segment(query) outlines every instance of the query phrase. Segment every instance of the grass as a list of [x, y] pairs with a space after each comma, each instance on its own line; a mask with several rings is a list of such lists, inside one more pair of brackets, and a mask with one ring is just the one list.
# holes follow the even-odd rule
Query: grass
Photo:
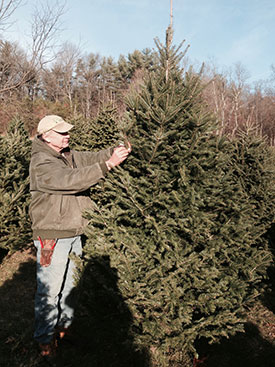
[[[132, 317], [126, 309], [121, 310], [122, 319], [116, 316], [116, 305], [110, 303], [105, 299], [95, 298], [94, 304], [85, 305], [85, 292], [81, 298], [79, 311], [73, 326], [74, 335], [76, 336], [74, 344], [64, 342], [60, 347], [56, 359], [50, 364], [54, 366], [67, 367], [159, 367], [154, 361], [150, 361], [149, 354], [146, 350], [140, 351], [136, 349], [131, 336], [128, 332]], [[20, 367], [49, 366], [49, 362], [40, 357], [36, 344], [32, 339], [34, 319], [34, 297], [36, 284], [35, 275], [35, 253], [30, 249], [5, 257], [0, 265], [0, 366], [7, 367]], [[274, 364], [275, 354], [275, 296], [271, 293], [266, 299], [257, 302], [251, 309], [247, 310], [247, 320], [244, 333], [239, 334], [229, 339], [223, 340], [217, 345], [202, 347], [202, 360], [193, 364], [197, 367], [270, 367]], [[191, 363], [181, 360], [174, 361], [171, 366], [191, 367]], [[90, 318], [91, 313], [87, 311], [87, 307], [95, 308], [93, 321]]]

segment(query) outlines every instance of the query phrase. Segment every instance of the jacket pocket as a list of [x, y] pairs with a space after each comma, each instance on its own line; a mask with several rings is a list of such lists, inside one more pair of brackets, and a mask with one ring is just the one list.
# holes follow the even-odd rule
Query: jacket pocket
[[59, 212], [60, 217], [62, 218], [63, 215], [64, 217], [64, 209], [63, 196], [60, 196]]

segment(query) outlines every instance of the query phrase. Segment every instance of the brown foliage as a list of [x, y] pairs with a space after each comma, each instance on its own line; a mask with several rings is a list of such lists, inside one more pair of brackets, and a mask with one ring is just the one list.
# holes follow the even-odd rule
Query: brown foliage
[[270, 145], [275, 145], [275, 130], [274, 126], [275, 110], [275, 98], [274, 93], [265, 93], [263, 86], [257, 88], [253, 91], [250, 86], [241, 79], [233, 80], [227, 79], [225, 75], [217, 74], [212, 77], [205, 77], [206, 83], [206, 87], [203, 94], [209, 109], [216, 115], [219, 125], [218, 134], [234, 137], [239, 130], [247, 131], [252, 129], [260, 136], [265, 137]]

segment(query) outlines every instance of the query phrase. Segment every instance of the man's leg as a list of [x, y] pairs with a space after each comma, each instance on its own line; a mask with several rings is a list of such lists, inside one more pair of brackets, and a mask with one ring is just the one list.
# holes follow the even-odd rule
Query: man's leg
[[53, 339], [56, 325], [58, 321], [59, 313], [59, 303], [60, 293], [64, 285], [64, 280], [68, 267], [69, 261], [68, 257], [72, 249], [72, 245], [75, 241], [76, 237], [71, 238], [58, 239], [52, 258], [51, 263], [48, 267], [42, 267], [40, 264], [40, 260], [41, 246], [39, 241], [34, 241], [35, 245], [37, 248], [37, 290], [35, 298], [35, 330], [34, 337], [39, 343], [46, 344], [50, 343]]
[[[60, 300], [59, 305], [60, 311], [58, 323], [58, 327], [62, 329], [64, 328], [67, 329], [69, 328], [73, 320], [74, 316], [74, 312], [77, 300], [76, 290], [75, 285], [75, 278], [74, 278], [76, 266], [74, 261], [71, 259], [69, 259], [67, 266], [62, 289], [60, 296]], [[74, 255], [81, 256], [82, 252], [82, 248], [81, 237], [77, 236], [71, 245], [71, 249], [69, 255]]]

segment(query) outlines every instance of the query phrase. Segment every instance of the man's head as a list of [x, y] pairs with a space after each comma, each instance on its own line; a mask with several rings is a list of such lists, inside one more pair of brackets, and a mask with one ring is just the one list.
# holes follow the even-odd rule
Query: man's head
[[63, 149], [68, 147], [69, 143], [69, 132], [73, 126], [63, 120], [60, 116], [54, 115], [47, 115], [40, 121], [37, 128], [37, 132], [40, 137], [41, 135], [43, 139], [50, 147], [59, 152]]

